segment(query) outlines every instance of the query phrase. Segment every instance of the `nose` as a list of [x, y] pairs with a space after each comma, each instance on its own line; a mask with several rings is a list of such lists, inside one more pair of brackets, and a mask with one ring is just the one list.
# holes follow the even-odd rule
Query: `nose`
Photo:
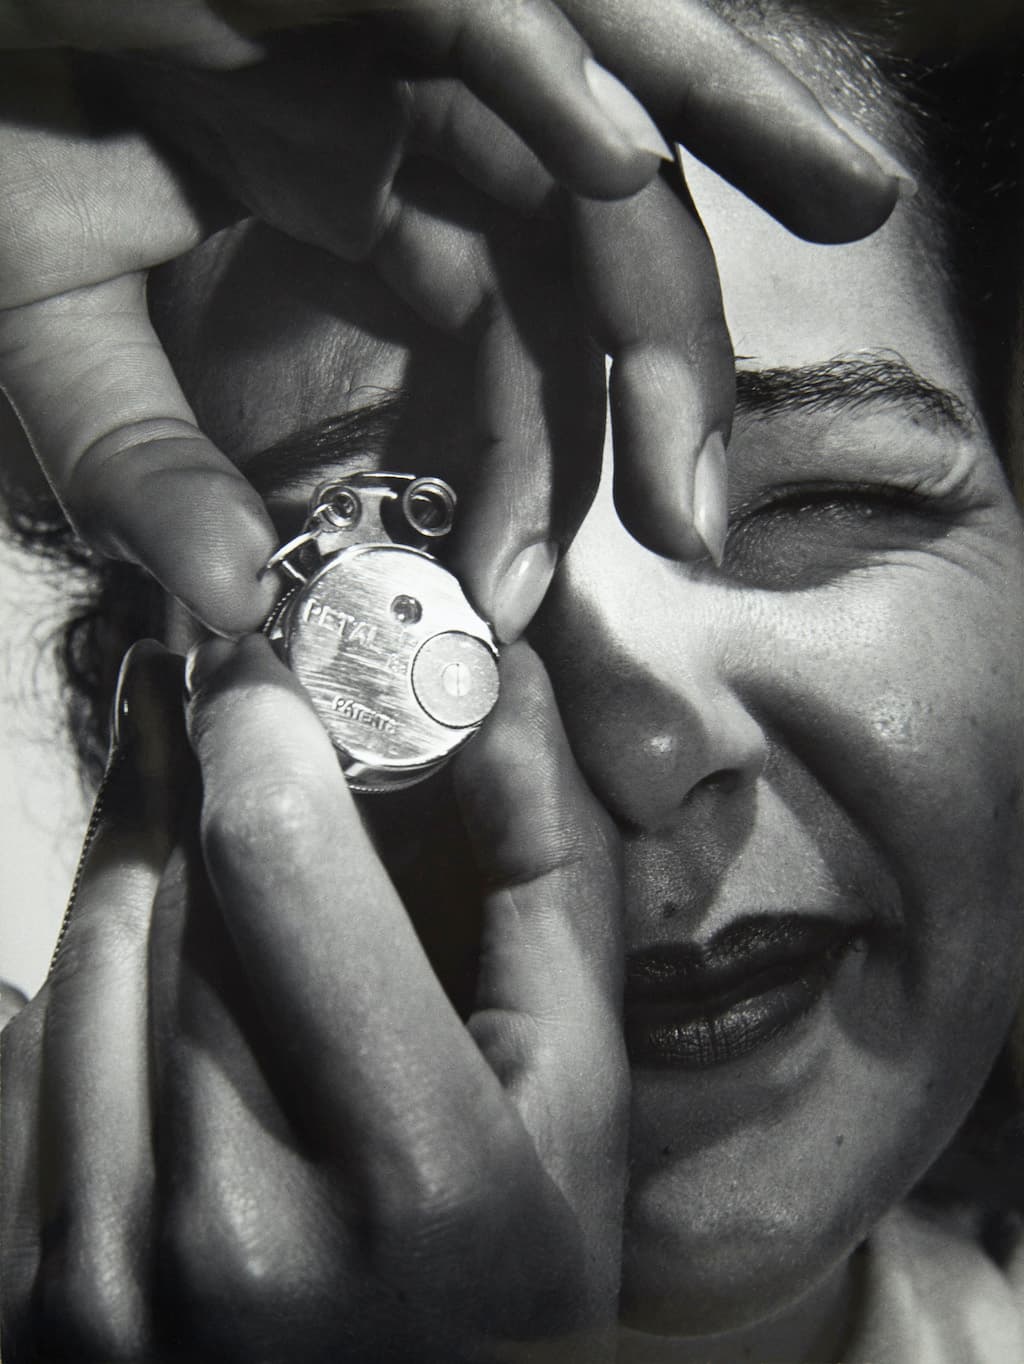
[[720, 810], [732, 793], [749, 792], [764, 766], [768, 748], [765, 732], [735, 687], [749, 639], [735, 596], [710, 566], [685, 567], [660, 558], [639, 546], [617, 521], [609, 499], [593, 508], [553, 583], [539, 625], [537, 644], [551, 675], [575, 757], [596, 795], [625, 830], [656, 833], [677, 825], [684, 810], [702, 805]]

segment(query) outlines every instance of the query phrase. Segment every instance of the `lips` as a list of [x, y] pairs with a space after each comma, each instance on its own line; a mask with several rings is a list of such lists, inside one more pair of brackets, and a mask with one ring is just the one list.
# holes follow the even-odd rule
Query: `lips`
[[766, 1044], [806, 1016], [821, 999], [845, 955], [863, 935], [861, 928], [831, 919], [792, 915], [750, 917], [727, 927], [705, 946], [677, 946], [631, 955], [627, 962], [625, 1008], [626, 1041], [633, 1065], [703, 1070], [735, 1060]]

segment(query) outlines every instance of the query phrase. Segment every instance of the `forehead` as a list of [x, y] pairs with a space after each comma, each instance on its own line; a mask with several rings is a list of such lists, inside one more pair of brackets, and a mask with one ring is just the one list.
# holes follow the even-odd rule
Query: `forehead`
[[693, 197], [714, 248], [725, 308], [739, 367], [801, 366], [864, 351], [892, 353], [937, 386], [950, 389], [969, 404], [968, 354], [958, 329], [935, 233], [931, 234], [922, 199], [901, 200], [887, 223], [867, 240], [844, 245], [820, 245], [799, 240], [707, 168], [686, 155], [686, 173]]
[[[402, 394], [401, 420], [374, 424], [372, 457], [415, 472], [457, 470], [474, 444], [473, 352], [418, 320], [366, 269], [346, 266], [259, 228], [229, 242], [230, 268], [189, 272], [176, 286], [169, 340], [189, 398], [207, 432], [241, 464], [326, 420], [377, 406], [391, 395]], [[692, 161], [686, 166], [693, 193], [715, 247], [726, 312], [741, 374], [819, 369], [838, 358], [846, 362], [881, 358], [904, 365], [930, 384], [972, 407], [968, 368], [939, 271], [922, 248], [915, 208], [903, 203], [874, 239], [851, 246], [821, 247], [796, 240], [712, 173]], [[841, 403], [830, 411], [830, 424], [844, 423]], [[740, 382], [741, 403], [751, 385]]]
[[472, 352], [424, 323], [366, 267], [350, 265], [250, 221], [217, 236], [160, 274], [155, 288], [154, 320], [203, 429], [238, 463], [326, 417], [354, 412], [400, 391], [406, 400], [407, 416], [400, 431], [405, 444], [431, 440], [444, 428], [454, 440], [468, 414], [466, 397], [472, 390]]

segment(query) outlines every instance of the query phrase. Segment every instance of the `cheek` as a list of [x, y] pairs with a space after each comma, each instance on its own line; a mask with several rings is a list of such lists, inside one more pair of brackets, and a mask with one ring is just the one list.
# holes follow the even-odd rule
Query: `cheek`
[[1022, 806], [1024, 751], [1021, 698], [1024, 693], [1024, 574], [1016, 544], [998, 565], [988, 561], [985, 572], [934, 555], [862, 570], [830, 588], [781, 599], [773, 615], [772, 670], [746, 682], [781, 733], [781, 742], [811, 769], [822, 788], [847, 811], [873, 845], [899, 890], [899, 915], [890, 962], [891, 985], [909, 1029], [972, 1065], [1002, 1027], [1020, 985], [1024, 938]]
[[[1017, 603], [1024, 602], [1024, 576], [1015, 560], [993, 582], [940, 562], [862, 571], [827, 589], [798, 594], [749, 594], [736, 614], [733, 682], [776, 745], [809, 771], [822, 797], [821, 828], [838, 818], [854, 825], [885, 881], [898, 891], [867, 948], [844, 965], [819, 1070], [785, 1105], [768, 1096], [763, 1109], [700, 1138], [701, 1115], [717, 1111], [689, 1086], [636, 1075], [634, 1084], [633, 1159], [625, 1298], [639, 1318], [652, 1299], [674, 1303], [681, 1320], [706, 1313], [706, 1329], [719, 1329], [758, 1303], [766, 1311], [807, 1291], [826, 1269], [840, 1264], [879, 1219], [921, 1177], [961, 1124], [998, 1050], [1021, 992], [1024, 929], [1021, 788], [1024, 748], [1019, 706], [1024, 634]], [[762, 1079], [756, 1071], [743, 1095]]]

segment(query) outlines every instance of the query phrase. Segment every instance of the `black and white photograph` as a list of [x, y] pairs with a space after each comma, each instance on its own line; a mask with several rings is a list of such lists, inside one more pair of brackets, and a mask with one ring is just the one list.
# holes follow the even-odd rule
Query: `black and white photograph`
[[1024, 4], [1008, 0], [0, 0], [0, 1358], [4, 1364], [1024, 1364]]

